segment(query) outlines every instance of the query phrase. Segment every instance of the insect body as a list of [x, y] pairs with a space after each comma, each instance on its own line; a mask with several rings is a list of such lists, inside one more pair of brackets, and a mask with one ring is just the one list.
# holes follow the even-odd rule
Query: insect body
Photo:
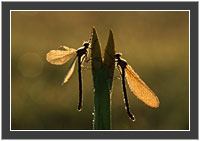
[[63, 80], [62, 85], [67, 82], [73, 73], [75, 66], [76, 61], [78, 58], [78, 66], [79, 84], [79, 101], [78, 110], [80, 111], [82, 108], [82, 100], [83, 102], [82, 93], [82, 82], [81, 69], [81, 65], [84, 61], [86, 58], [88, 53], [88, 49], [90, 45], [90, 43], [89, 42], [85, 42], [84, 41], [83, 46], [76, 50], [72, 48], [69, 48], [65, 46], [61, 46], [56, 50], [52, 50], [48, 52], [46, 56], [46, 60], [50, 63], [56, 65], [62, 65], [69, 61], [71, 58], [75, 56], [74, 60], [73, 61], [65, 75]]
[[125, 81], [125, 77], [126, 77], [130, 90], [136, 95], [138, 99], [139, 99], [149, 106], [152, 107], [156, 108], [159, 107], [159, 102], [158, 98], [154, 93], [140, 78], [137, 73], [133, 70], [131, 66], [127, 64], [126, 60], [122, 59], [120, 53], [116, 53], [115, 56], [117, 62], [117, 66], [122, 78], [122, 82], [124, 95], [125, 104], [127, 112], [129, 116], [133, 121], [135, 120], [134, 115], [130, 112], [128, 100], [126, 90]]

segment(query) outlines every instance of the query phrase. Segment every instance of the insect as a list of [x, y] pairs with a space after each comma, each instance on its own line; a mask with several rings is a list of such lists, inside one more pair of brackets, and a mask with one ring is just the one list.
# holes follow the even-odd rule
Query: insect
[[155, 108], [159, 107], [159, 100], [158, 98], [150, 88], [142, 81], [138, 75], [127, 62], [126, 60], [121, 58], [121, 54], [116, 52], [115, 57], [117, 63], [117, 67], [120, 73], [122, 79], [122, 83], [124, 96], [125, 104], [125, 108], [128, 114], [128, 115], [131, 119], [131, 120], [135, 121], [135, 117], [134, 116], [131, 112], [129, 108], [128, 98], [127, 95], [125, 83], [125, 76], [126, 78], [130, 89], [136, 96], [136, 97], [142, 101], [147, 105], [151, 107]]
[[73, 73], [74, 71], [75, 65], [78, 58], [78, 68], [79, 86], [79, 100], [78, 109], [79, 111], [82, 110], [82, 103], [83, 99], [82, 94], [82, 81], [81, 70], [81, 66], [86, 59], [88, 54], [88, 49], [90, 46], [90, 45], [89, 41], [85, 41], [84, 43], [83, 41], [83, 46], [79, 48], [76, 51], [75, 49], [64, 46], [60, 46], [57, 50], [50, 50], [46, 55], [46, 60], [50, 63], [56, 65], [62, 65], [69, 61], [71, 58], [75, 56], [75, 57], [72, 62], [72, 63], [69, 68], [65, 75], [61, 85], [64, 85], [69, 79]]

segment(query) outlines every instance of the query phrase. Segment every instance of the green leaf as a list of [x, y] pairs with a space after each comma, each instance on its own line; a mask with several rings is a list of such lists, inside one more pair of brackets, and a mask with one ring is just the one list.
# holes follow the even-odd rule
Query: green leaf
[[104, 52], [104, 64], [106, 68], [107, 72], [107, 77], [109, 88], [110, 91], [112, 88], [113, 77], [115, 66], [115, 57], [114, 59], [115, 51], [115, 47], [113, 35], [112, 30], [110, 30], [109, 35], [108, 41]]
[[93, 129], [96, 130], [107, 130], [111, 129], [110, 114], [110, 91], [108, 83], [107, 71], [105, 66], [103, 63], [101, 55], [101, 49], [97, 34], [95, 28], [93, 28], [92, 41], [92, 45], [91, 43], [92, 48], [91, 50], [92, 64], [91, 62], [92, 68], [93, 81], [94, 91], [94, 118]]

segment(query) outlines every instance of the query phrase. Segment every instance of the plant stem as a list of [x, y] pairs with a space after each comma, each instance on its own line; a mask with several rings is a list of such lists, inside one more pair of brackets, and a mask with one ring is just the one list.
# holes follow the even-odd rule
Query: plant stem
[[[94, 89], [94, 120], [93, 129], [96, 130], [107, 130], [111, 129], [110, 112], [110, 91], [112, 86], [112, 82], [111, 79], [107, 79], [109, 78], [108, 76], [109, 72], [105, 64], [104, 65], [102, 59], [101, 54], [101, 50], [97, 35], [95, 28], [93, 28], [92, 41], [91, 58], [92, 56], [92, 70]], [[109, 74], [113, 76], [113, 72], [112, 70], [112, 74]], [[109, 64], [111, 63], [106, 63]]]

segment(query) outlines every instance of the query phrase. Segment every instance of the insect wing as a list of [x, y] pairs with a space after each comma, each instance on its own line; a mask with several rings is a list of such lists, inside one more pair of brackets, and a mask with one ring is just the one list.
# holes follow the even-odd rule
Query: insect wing
[[58, 49], [57, 50], [53, 50], [49, 51], [46, 55], [46, 59], [49, 63], [57, 65], [61, 65], [65, 63], [71, 59], [76, 53], [76, 50], [74, 49], [63, 46], [64, 50]]
[[76, 62], [77, 58], [78, 57], [75, 57], [67, 72], [65, 75], [64, 79], [61, 85], [62, 85], [68, 81], [72, 74], [73, 74]]
[[159, 102], [158, 98], [150, 88], [142, 81], [138, 75], [132, 68], [130, 65], [127, 65], [125, 69], [126, 74], [126, 78], [128, 83], [131, 90], [137, 97], [139, 99], [149, 106], [152, 107], [156, 108], [159, 107]]
[[66, 46], [62, 45], [61, 45], [57, 48], [60, 50], [66, 50], [64, 51], [75, 50], [72, 48], [70, 48]]

